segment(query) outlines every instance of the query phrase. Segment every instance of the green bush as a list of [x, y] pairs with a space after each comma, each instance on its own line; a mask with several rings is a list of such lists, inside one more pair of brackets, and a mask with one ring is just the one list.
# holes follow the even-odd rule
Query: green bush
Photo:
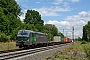
[[82, 44], [86, 44], [87, 43], [84, 39], [81, 43]]
[[10, 41], [10, 36], [7, 36], [5, 33], [1, 32], [0, 33], [0, 42], [6, 42]]
[[90, 48], [89, 43], [88, 45], [84, 45], [84, 49], [86, 53], [88, 58], [90, 59]]

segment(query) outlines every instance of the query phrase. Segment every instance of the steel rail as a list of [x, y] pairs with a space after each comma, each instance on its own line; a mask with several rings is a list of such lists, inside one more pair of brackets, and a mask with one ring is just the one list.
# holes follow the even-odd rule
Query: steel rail
[[0, 54], [0, 60], [2, 60], [14, 58], [26, 55], [35, 53], [48, 50], [56, 48], [67, 45], [70, 43], [66, 44], [63, 44], [51, 46], [44, 47], [32, 49], [24, 50], [12, 52]]

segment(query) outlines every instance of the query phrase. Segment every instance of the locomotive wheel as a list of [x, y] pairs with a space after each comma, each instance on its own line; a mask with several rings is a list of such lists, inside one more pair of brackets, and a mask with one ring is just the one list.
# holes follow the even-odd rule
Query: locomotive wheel
[[19, 46], [19, 48], [22, 48], [22, 46]]

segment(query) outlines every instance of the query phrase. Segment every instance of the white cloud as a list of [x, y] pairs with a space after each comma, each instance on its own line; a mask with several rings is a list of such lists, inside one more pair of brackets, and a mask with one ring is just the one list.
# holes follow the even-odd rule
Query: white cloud
[[57, 6], [53, 7], [49, 7], [51, 8], [45, 7], [39, 8], [35, 8], [33, 9], [39, 11], [42, 16], [59, 16], [58, 12], [64, 12], [72, 10], [72, 9], [68, 7], [64, 8], [58, 7], [60, 6]]
[[69, 3], [67, 2], [63, 2], [64, 6], [64, 7], [68, 7], [69, 5]]
[[35, 2], [38, 3], [42, 3], [40, 2]]
[[28, 2], [30, 0], [14, 0], [17, 2]]
[[70, 2], [75, 3], [80, 2], [80, 0], [54, 0], [54, 2], [52, 4], [58, 5], [63, 4], [65, 6], [69, 6]]
[[[61, 15], [57, 12], [66, 12], [72, 10], [68, 7], [64, 8], [58, 7], [60, 6], [57, 6], [53, 7], [49, 7], [51, 8], [45, 7], [40, 8], [38, 9], [36, 8], [32, 9], [38, 11], [41, 15], [42, 16], [59, 16]], [[22, 22], [25, 17], [25, 14], [27, 10], [25, 10], [23, 12], [24, 14], [20, 15], [22, 16], [19, 16]]]
[[[68, 37], [72, 38], [71, 34], [68, 33], [72, 33], [72, 27], [74, 26], [75, 32], [74, 34], [75, 34], [75, 38], [80, 37], [82, 36], [82, 29], [84, 25], [87, 24], [88, 21], [90, 21], [90, 11], [87, 12], [85, 11], [79, 12], [78, 15], [69, 16], [62, 21], [59, 22], [59, 21], [56, 20], [50, 20], [48, 22], [44, 22], [48, 24], [54, 24], [56, 27], [58, 27], [58, 28], [60, 32], [63, 32], [63, 29], [65, 29], [64, 35], [66, 36], [66, 34], [68, 35]], [[68, 31], [68, 32], [67, 31]], [[66, 32], [67, 32], [67, 33]]]
[[55, 1], [51, 4], [53, 4], [57, 5], [62, 3], [64, 1], [62, 0], [53, 0]]
[[81, 1], [79, 0], [68, 0], [73, 3]]
[[20, 16], [19, 17], [22, 22], [23, 22], [23, 19], [25, 19], [25, 14], [27, 11], [28, 10], [24, 10], [23, 14]]
[[17, 1], [19, 0], [14, 0]]
[[50, 8], [43, 7], [38, 9], [36, 8], [32, 9], [38, 11], [41, 15], [42, 16], [58, 16], [58, 14], [54, 11], [52, 11], [53, 8], [50, 9]]

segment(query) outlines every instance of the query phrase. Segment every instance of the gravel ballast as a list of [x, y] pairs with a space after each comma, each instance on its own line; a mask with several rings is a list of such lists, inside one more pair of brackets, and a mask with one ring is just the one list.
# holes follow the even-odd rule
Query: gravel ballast
[[12, 59], [10, 60], [47, 60], [45, 58], [51, 55], [64, 50], [65, 49], [69, 48], [72, 44], [68, 44], [70, 45], [63, 46], [56, 48], [44, 51], [38, 52], [39, 53], [30, 54], [20, 57]]

